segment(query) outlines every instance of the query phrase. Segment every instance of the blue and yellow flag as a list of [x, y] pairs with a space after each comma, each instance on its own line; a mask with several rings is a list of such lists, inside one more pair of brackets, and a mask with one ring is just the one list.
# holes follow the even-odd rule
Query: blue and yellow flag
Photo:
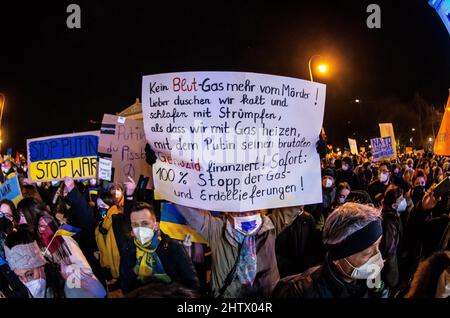
[[170, 237], [177, 240], [184, 241], [186, 235], [190, 234], [192, 237], [192, 242], [199, 243], [207, 243], [205, 239], [199, 234], [190, 226], [187, 223], [186, 219], [179, 213], [174, 205], [170, 203], [163, 203], [161, 208], [161, 212], [160, 229], [166, 234]]
[[98, 195], [98, 188], [89, 188], [89, 195]]
[[74, 227], [68, 224], [62, 224], [55, 233], [54, 236], [72, 236], [80, 232], [81, 230], [81, 229]]

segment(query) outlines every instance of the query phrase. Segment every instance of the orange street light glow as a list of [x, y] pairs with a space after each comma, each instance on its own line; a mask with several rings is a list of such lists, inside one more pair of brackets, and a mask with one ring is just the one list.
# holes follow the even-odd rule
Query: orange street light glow
[[318, 66], [318, 70], [322, 73], [328, 72], [327, 71], [327, 65], [323, 64], [321, 64]]

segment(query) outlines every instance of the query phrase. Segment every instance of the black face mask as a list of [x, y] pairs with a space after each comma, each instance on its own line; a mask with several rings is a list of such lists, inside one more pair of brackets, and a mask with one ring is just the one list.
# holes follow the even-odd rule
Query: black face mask
[[13, 226], [12, 222], [8, 219], [4, 217], [0, 217], [0, 233], [5, 233], [6, 235], [12, 232]]
[[425, 193], [425, 186], [415, 186], [412, 192], [412, 194], [411, 196], [413, 201], [415, 202], [420, 201], [423, 197]]

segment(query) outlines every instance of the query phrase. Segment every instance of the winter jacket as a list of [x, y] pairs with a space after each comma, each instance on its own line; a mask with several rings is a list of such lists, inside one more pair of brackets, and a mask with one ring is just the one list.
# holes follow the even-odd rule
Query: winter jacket
[[81, 229], [81, 231], [73, 237], [77, 242], [93, 271], [96, 277], [102, 281], [104, 281], [104, 273], [101, 268], [100, 262], [95, 258], [95, 254], [98, 250], [97, 243], [96, 245], [95, 231], [97, 223], [95, 217], [94, 210], [88, 203], [84, 197], [76, 187], [64, 198], [71, 207], [69, 217], [68, 215], [67, 223], [73, 226]]
[[119, 249], [116, 240], [113, 228], [113, 216], [118, 214], [122, 212], [114, 204], [108, 211], [105, 217], [98, 225], [95, 230], [95, 237], [98, 248], [100, 252], [100, 263], [103, 268], [109, 270], [110, 274], [112, 278], [119, 278], [120, 254]]
[[275, 244], [277, 259], [278, 269], [281, 277], [284, 277], [303, 272], [309, 268], [322, 262], [324, 254], [321, 234], [320, 230], [316, 229], [316, 225], [313, 217], [308, 212], [304, 212], [294, 220], [293, 223], [280, 233], [276, 239], [276, 246]]
[[349, 283], [340, 278], [339, 271], [326, 255], [323, 265], [317, 266], [309, 269], [304, 273], [287, 277], [280, 280], [273, 292], [273, 298], [369, 298], [369, 291], [365, 280], [355, 280]]
[[[162, 240], [158, 246], [156, 252], [161, 262], [166, 274], [170, 277], [172, 281], [182, 284], [184, 287], [199, 291], [200, 285], [195, 268], [186, 250], [181, 242], [173, 239], [161, 232], [161, 236]], [[139, 281], [137, 275], [134, 270], [136, 265], [136, 246], [132, 238], [129, 238], [121, 250], [120, 267], [120, 285], [123, 292], [127, 293], [143, 285], [142, 281]]]
[[384, 194], [384, 193], [389, 185], [390, 184], [386, 185], [382, 183], [378, 180], [374, 180], [376, 181], [371, 182], [368, 187], [368, 191], [367, 191], [370, 196], [372, 201], [375, 205], [379, 202], [376, 201], [376, 196], [379, 194]]
[[[256, 235], [256, 243], [257, 271], [255, 280], [252, 286], [242, 285], [236, 277], [232, 281], [223, 293], [223, 297], [269, 297], [279, 278], [279, 274], [276, 261], [275, 248], [275, 239], [287, 226], [293, 222], [298, 215], [302, 213], [303, 207], [293, 207], [274, 209], [269, 216], [263, 216], [263, 221], [261, 226]], [[228, 275], [231, 271], [238, 257], [239, 243], [234, 237], [232, 224], [226, 219], [214, 217], [209, 212], [183, 206], [177, 204], [177, 208], [187, 221], [189, 225], [195, 229], [209, 244], [211, 249], [212, 263], [212, 272], [211, 285], [213, 297], [218, 297]]]
[[326, 218], [332, 204], [334, 203], [336, 195], [336, 188], [334, 187], [330, 189], [326, 189], [322, 188], [322, 203], [313, 204], [304, 206], [306, 212], [307, 211], [311, 214], [315, 221], [317, 225], [318, 224]]
[[392, 209], [383, 209], [382, 214], [382, 220], [383, 234], [380, 246], [380, 250], [385, 261], [381, 274], [381, 278], [386, 285], [392, 289], [398, 285], [399, 281], [399, 274], [398, 261], [400, 254], [400, 244], [403, 234], [403, 226], [398, 212]]
[[415, 271], [421, 259], [425, 259], [434, 252], [439, 250], [442, 248], [443, 238], [445, 239], [446, 228], [449, 223], [448, 215], [444, 213], [440, 213], [434, 209], [426, 211], [422, 208], [421, 201], [420, 203], [412, 210], [408, 219], [403, 242], [403, 247], [406, 258], [403, 269], [400, 271], [407, 273], [407, 276], [411, 276]]

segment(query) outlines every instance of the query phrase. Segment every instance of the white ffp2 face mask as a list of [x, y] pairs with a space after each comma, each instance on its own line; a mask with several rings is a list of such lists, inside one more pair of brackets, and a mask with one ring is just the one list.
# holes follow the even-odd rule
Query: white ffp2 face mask
[[27, 288], [33, 297], [34, 298], [45, 298], [46, 292], [46, 280], [41, 278], [34, 280], [24, 283], [24, 284]]
[[404, 197], [398, 206], [396, 210], [398, 211], [396, 212], [403, 212], [405, 211], [407, 207], [407, 203], [405, 198]]
[[384, 265], [384, 260], [383, 262], [382, 256], [380, 252], [379, 252], [373, 256], [364, 264], [358, 267], [354, 267], [345, 257], [344, 259], [353, 269], [352, 274], [351, 272], [351, 277], [355, 279], [367, 279], [372, 277], [373, 278], [377, 276], [381, 271]]
[[381, 183], [383, 183], [387, 181], [389, 176], [389, 175], [385, 173], [381, 173], [379, 176], [379, 179]]
[[154, 233], [153, 229], [145, 227], [135, 227], [134, 229], [133, 227], [133, 232], [138, 241], [142, 244], [145, 244], [151, 241], [154, 235]]
[[248, 216], [240, 217], [234, 217], [234, 225], [235, 229], [245, 235], [250, 235], [256, 232], [259, 228], [262, 223], [262, 219], [260, 214], [259, 213], [257, 214]]

